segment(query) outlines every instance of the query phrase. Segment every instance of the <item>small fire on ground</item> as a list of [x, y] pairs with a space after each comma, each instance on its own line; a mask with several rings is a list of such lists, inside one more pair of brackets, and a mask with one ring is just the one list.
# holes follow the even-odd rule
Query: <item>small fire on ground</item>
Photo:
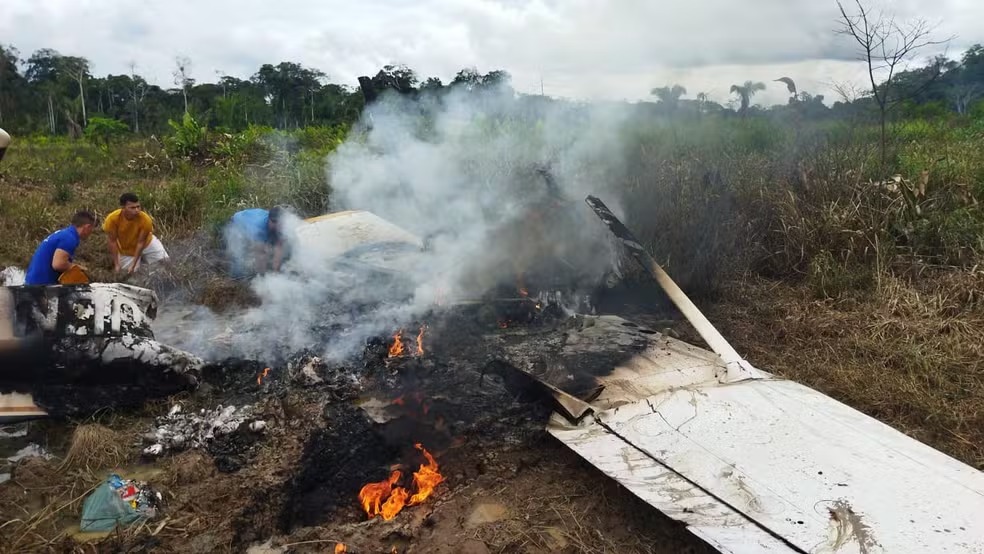
[[339, 554], [348, 552], [346, 545], [343, 543], [337, 543], [334, 549], [335, 554]]
[[[393, 342], [388, 351], [388, 357], [392, 358], [406, 355], [408, 348], [403, 341], [403, 329], [397, 331], [393, 338]], [[427, 325], [422, 325], [416, 337], [415, 344], [414, 356], [421, 356], [424, 354], [423, 339]]]
[[388, 479], [375, 483], [366, 484], [359, 492], [359, 501], [369, 518], [380, 516], [385, 520], [391, 520], [406, 506], [414, 506], [422, 503], [432, 494], [434, 490], [444, 479], [434, 458], [421, 444], [417, 443], [415, 447], [420, 450], [428, 462], [421, 465], [418, 471], [413, 474], [413, 487], [416, 491], [412, 496], [406, 488], [396, 486], [402, 475], [400, 471], [396, 470], [392, 472]]
[[266, 367], [257, 377], [257, 383], [258, 385], [262, 385], [263, 379], [267, 377], [270, 371], [270, 367]]

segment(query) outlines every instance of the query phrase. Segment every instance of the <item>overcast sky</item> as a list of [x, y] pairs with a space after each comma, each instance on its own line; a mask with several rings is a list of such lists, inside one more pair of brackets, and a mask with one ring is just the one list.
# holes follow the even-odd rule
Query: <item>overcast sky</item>
[[[542, 79], [545, 94], [575, 98], [644, 99], [653, 87], [676, 83], [686, 86], [690, 98], [702, 91], [724, 102], [731, 84], [751, 79], [768, 83], [768, 89], [754, 100], [766, 104], [786, 101], [785, 85], [771, 81], [784, 75], [793, 78], [801, 90], [825, 94], [829, 103], [835, 96], [828, 83], [864, 80], [849, 39], [834, 34], [838, 14], [835, 0], [609, 0], [366, 0], [345, 2], [337, 0], [2, 0], [0, 11], [0, 43], [16, 46], [24, 58], [43, 46], [90, 59], [94, 74], [125, 73], [133, 60], [138, 72], [160, 87], [171, 88], [175, 55], [187, 55], [192, 61], [192, 76], [200, 81], [215, 81], [217, 71], [246, 78], [264, 63], [293, 61], [325, 71], [334, 82], [356, 85], [358, 75], [373, 74], [388, 62], [410, 65], [421, 77], [436, 76], [447, 82], [462, 67], [475, 67], [482, 72], [503, 68], [512, 74], [514, 87], [520, 92], [539, 93]], [[903, 18], [922, 17], [939, 24], [938, 36], [957, 35], [948, 48], [954, 58], [970, 45], [984, 40], [984, 3], [977, 0], [898, 0], [879, 3]]]

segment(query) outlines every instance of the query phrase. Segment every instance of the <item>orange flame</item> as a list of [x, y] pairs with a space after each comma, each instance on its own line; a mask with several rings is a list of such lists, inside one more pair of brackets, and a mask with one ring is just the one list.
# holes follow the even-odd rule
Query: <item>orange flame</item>
[[394, 487], [401, 477], [401, 471], [393, 471], [388, 479], [380, 482], [367, 484], [359, 491], [359, 500], [364, 510], [370, 518], [380, 515], [385, 520], [391, 520], [407, 505], [411, 506], [423, 503], [427, 498], [431, 496], [434, 490], [444, 479], [434, 458], [421, 444], [417, 443], [415, 447], [421, 451], [427, 460], [427, 464], [421, 464], [420, 469], [414, 473], [413, 483], [417, 492], [412, 496], [404, 487]]
[[[388, 353], [388, 357], [398, 357], [407, 354], [407, 346], [405, 346], [403, 339], [403, 330], [401, 329], [395, 333], [393, 343], [390, 347]], [[413, 355], [416, 356], [421, 356], [424, 354], [423, 339], [427, 325], [421, 325], [420, 330], [416, 338], [416, 349]]]
[[498, 326], [503, 329], [508, 328], [509, 325], [507, 320], [501, 320], [498, 322]]
[[257, 384], [262, 386], [262, 382], [264, 378], [266, 378], [270, 371], [270, 367], [266, 367], [257, 377]]
[[401, 487], [396, 487], [393, 490], [391, 495], [383, 505], [380, 514], [385, 521], [392, 520], [404, 507], [409, 496], [409, 492], [405, 489]]
[[345, 544], [341, 543], [337, 543], [334, 549], [334, 553], [337, 554], [348, 553], [347, 548]]
[[417, 348], [416, 355], [421, 357], [424, 353], [423, 342], [423, 337], [426, 329], [426, 325], [422, 325], [416, 339]]
[[432, 494], [434, 490], [445, 478], [439, 473], [439, 467], [432, 455], [418, 443], [414, 446], [421, 451], [427, 460], [427, 465], [422, 464], [417, 472], [414, 473], [414, 485], [418, 492], [410, 498], [410, 506], [422, 503]]
[[358, 496], [363, 508], [370, 517], [380, 514], [384, 499], [390, 496], [394, 485], [399, 479], [401, 475], [401, 471], [393, 471], [388, 479], [380, 482], [366, 484], [360, 491]]
[[394, 342], [390, 348], [388, 353], [388, 357], [394, 357], [402, 355], [404, 352], [404, 346], [402, 340], [402, 334], [403, 332], [401, 328], [394, 336]]

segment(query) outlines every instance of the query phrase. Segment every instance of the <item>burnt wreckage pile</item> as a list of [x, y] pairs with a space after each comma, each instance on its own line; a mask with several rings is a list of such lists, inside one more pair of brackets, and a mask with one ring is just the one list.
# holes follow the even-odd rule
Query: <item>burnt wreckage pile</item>
[[[577, 313], [569, 308], [579, 303], [585, 308], [591, 291], [537, 290], [535, 282], [520, 287], [502, 285], [478, 300], [441, 305], [393, 330], [367, 340], [360, 353], [341, 363], [330, 363], [313, 351], [285, 353], [281, 362], [271, 363], [231, 358], [202, 368], [202, 382], [212, 390], [215, 404], [251, 406], [249, 417], [204, 447], [222, 472], [236, 472], [254, 462], [256, 446], [269, 436], [250, 427], [261, 421], [269, 433], [293, 417], [287, 413], [302, 404], [319, 406], [299, 459], [281, 482], [256, 490], [250, 507], [237, 518], [238, 537], [244, 545], [280, 533], [328, 522], [359, 522], [368, 516], [356, 497], [366, 485], [385, 483], [394, 476], [393, 466], [401, 467], [390, 488], [416, 491], [415, 469], [423, 463], [422, 451], [432, 455], [440, 467], [444, 490], [465, 485], [485, 472], [483, 453], [510, 447], [533, 447], [544, 438], [544, 424], [557, 407], [550, 390], [529, 375], [557, 377], [569, 394], [581, 395], [595, 387], [594, 375], [606, 373], [645, 344], [651, 333], [617, 317]], [[318, 327], [326, 344], [333, 338], [331, 326]], [[262, 523], [276, 520], [276, 529]]]
[[[507, 447], [529, 447], [543, 440], [544, 424], [557, 407], [551, 393], [529, 374], [553, 378], [562, 372], [565, 392], [582, 396], [596, 386], [594, 376], [607, 372], [641, 348], [653, 333], [615, 316], [580, 315], [536, 308], [536, 299], [527, 308], [524, 302], [495, 302], [449, 306], [422, 323], [425, 332], [371, 339], [362, 354], [341, 366], [327, 364], [306, 353], [279, 367], [272, 367], [259, 384], [256, 364], [243, 371], [205, 372], [205, 382], [221, 374], [218, 385], [240, 394], [255, 391], [254, 402], [285, 402], [300, 390], [321, 405], [320, 420], [308, 435], [301, 458], [283, 482], [255, 491], [253, 504], [237, 524], [243, 544], [263, 540], [271, 534], [331, 522], [359, 522], [367, 517], [356, 496], [366, 484], [386, 482], [395, 465], [402, 469], [392, 486], [410, 489], [415, 481], [411, 474], [423, 461], [421, 447], [435, 457], [447, 488], [463, 487], [486, 471], [483, 453]], [[277, 528], [265, 528], [254, 511], [276, 511]], [[515, 315], [529, 309], [539, 313], [522, 324]], [[505, 314], [511, 315], [509, 326], [499, 325]]]

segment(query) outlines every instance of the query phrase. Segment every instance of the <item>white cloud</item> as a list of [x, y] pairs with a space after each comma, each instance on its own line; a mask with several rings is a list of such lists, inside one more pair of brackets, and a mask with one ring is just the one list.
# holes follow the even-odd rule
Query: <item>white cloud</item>
[[[147, 0], [139, 3], [121, 0], [6, 0], [0, 15], [0, 41], [17, 46], [25, 57], [42, 46], [91, 59], [97, 74], [127, 72], [129, 60], [137, 61], [138, 71], [160, 86], [171, 86], [175, 55], [184, 54], [193, 60], [192, 76], [203, 81], [214, 80], [216, 69], [245, 78], [263, 64], [292, 60], [326, 71], [334, 81], [355, 85], [357, 76], [373, 73], [386, 63], [406, 63], [424, 77], [435, 75], [447, 81], [461, 68], [474, 65], [481, 71], [506, 68], [520, 92], [539, 92], [542, 77], [545, 93], [563, 96], [640, 99], [654, 86], [680, 82], [692, 95], [702, 90], [723, 101], [731, 83], [752, 79], [768, 82], [770, 88], [756, 99], [765, 103], [782, 102], [787, 94], [775, 78], [790, 75], [802, 89], [833, 97], [827, 82], [862, 79], [863, 73], [853, 59], [850, 40], [834, 34], [838, 12], [834, 0], [762, 0], [755, 3], [713, 0], [679, 3], [625, 0], [604, 3], [588, 0], [380, 0], [357, 3], [337, 0], [208, 0]], [[897, 0], [890, 7], [902, 17], [918, 16], [941, 22], [939, 36], [957, 34], [951, 55], [982, 39], [974, 22], [984, 20], [984, 4], [970, 0], [940, 0], [929, 5], [912, 0]]]

